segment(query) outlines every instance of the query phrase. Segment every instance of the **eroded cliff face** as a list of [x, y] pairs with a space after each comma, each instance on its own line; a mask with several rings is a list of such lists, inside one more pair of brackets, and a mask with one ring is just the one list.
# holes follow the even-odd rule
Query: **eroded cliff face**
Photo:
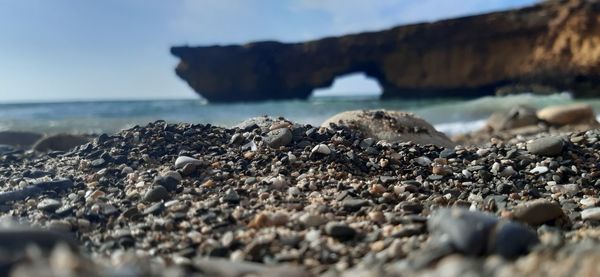
[[424, 97], [475, 97], [497, 93], [508, 93], [522, 91], [546, 92], [568, 90], [579, 96], [600, 96], [600, 1], [570, 0], [546, 2], [524, 9], [459, 18], [431, 23], [402, 26], [383, 31], [335, 37], [300, 43], [259, 42], [243, 45], [188, 47], [173, 47], [170, 53], [182, 59], [175, 72], [197, 92], [212, 102], [249, 101], [307, 98], [314, 89], [331, 86], [335, 78], [347, 74], [361, 72], [377, 80], [383, 89], [383, 97], [419, 98]]

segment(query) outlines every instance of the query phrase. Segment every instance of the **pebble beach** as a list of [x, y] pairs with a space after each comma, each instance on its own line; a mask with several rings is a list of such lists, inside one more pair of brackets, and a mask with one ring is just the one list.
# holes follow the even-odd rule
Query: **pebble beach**
[[571, 107], [564, 113], [547, 114], [538, 112], [497, 115], [488, 129], [450, 139], [426, 122], [411, 115], [386, 111], [361, 111], [352, 122], [339, 117], [318, 127], [274, 117], [251, 118], [231, 128], [200, 124], [154, 122], [110, 134], [64, 137], [29, 146], [0, 145], [0, 271], [3, 276], [512, 276], [587, 276], [600, 271], [600, 179], [600, 132], [593, 121], [581, 122], [582, 114], [565, 121], [566, 116], [587, 108]]

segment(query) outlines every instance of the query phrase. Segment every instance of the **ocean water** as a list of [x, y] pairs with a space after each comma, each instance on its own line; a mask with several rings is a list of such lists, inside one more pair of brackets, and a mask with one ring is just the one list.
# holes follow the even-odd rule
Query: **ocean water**
[[169, 122], [208, 123], [221, 126], [231, 126], [247, 118], [264, 115], [283, 116], [293, 121], [318, 125], [330, 116], [346, 110], [369, 109], [387, 109], [413, 112], [433, 124], [437, 129], [450, 135], [467, 132], [481, 128], [492, 112], [509, 110], [513, 106], [523, 104], [539, 108], [546, 106], [576, 102], [585, 102], [591, 104], [596, 111], [600, 111], [600, 99], [574, 99], [566, 93], [544, 96], [527, 94], [499, 97], [485, 97], [472, 100], [449, 99], [407, 100], [382, 100], [372, 97], [314, 97], [306, 101], [286, 101], [255, 103], [225, 104], [212, 104], [199, 100], [118, 101], [39, 103], [0, 104], [0, 130], [18, 130], [48, 133], [70, 132], [75, 133], [113, 133], [123, 129], [161, 119]]

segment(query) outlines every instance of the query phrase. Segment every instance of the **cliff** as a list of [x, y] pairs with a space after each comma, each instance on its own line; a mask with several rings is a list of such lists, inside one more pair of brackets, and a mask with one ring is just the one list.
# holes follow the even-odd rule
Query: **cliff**
[[383, 89], [383, 97], [417, 98], [432, 97], [476, 97], [485, 95], [523, 91], [545, 92], [569, 90], [577, 97], [598, 96], [600, 91], [600, 5], [598, 1], [571, 0], [545, 2], [528, 8], [453, 19], [436, 22], [396, 27], [388, 30], [335, 37], [299, 43], [259, 42], [242, 45], [189, 47], [171, 47], [171, 53], [181, 59], [175, 73], [197, 92], [212, 102], [255, 101], [278, 99], [303, 99], [308, 97], [314, 89], [331, 86], [335, 78], [347, 74], [361, 72], [377, 80]]

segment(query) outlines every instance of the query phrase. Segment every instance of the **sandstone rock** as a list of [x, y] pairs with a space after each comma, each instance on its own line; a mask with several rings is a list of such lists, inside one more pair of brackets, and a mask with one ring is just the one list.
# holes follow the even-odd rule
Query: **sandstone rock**
[[50, 151], [68, 151], [75, 147], [89, 142], [91, 140], [83, 135], [63, 134], [58, 134], [54, 135], [48, 136], [39, 140], [34, 144], [33, 149], [37, 151], [43, 152]]
[[532, 125], [536, 124], [539, 120], [536, 114], [536, 110], [533, 108], [525, 106], [517, 106], [506, 112], [498, 112], [491, 115], [487, 122], [487, 126], [495, 131], [499, 131], [513, 129]]
[[364, 136], [373, 138], [377, 140], [385, 140], [389, 142], [406, 142], [411, 141], [418, 144], [432, 144], [449, 148], [454, 147], [454, 143], [444, 134], [436, 130], [431, 124], [411, 113], [396, 111], [377, 110], [363, 111], [356, 110], [343, 112], [328, 119], [322, 123], [321, 127], [328, 127], [332, 124], [338, 124], [345, 125], [362, 132]]
[[181, 59], [175, 71], [178, 76], [184, 80], [196, 91], [211, 102], [254, 101], [285, 99], [307, 99], [315, 89], [331, 86], [337, 77], [351, 73], [363, 73], [377, 80], [383, 89], [383, 98], [474, 97], [488, 95], [494, 91], [541, 92], [571, 91], [577, 96], [597, 96], [600, 77], [600, 59], [595, 45], [600, 35], [600, 21], [596, 20], [599, 3], [595, 1], [542, 1], [537, 5], [523, 9], [450, 19], [437, 22], [402, 26], [382, 31], [326, 38], [300, 43], [282, 43], [271, 41], [256, 42], [240, 45], [190, 47], [184, 46], [171, 48], [171, 53]]
[[564, 212], [559, 204], [543, 199], [539, 199], [526, 202], [515, 207], [513, 211], [514, 218], [519, 221], [532, 225], [538, 225], [558, 218], [564, 216]]
[[44, 136], [37, 133], [30, 132], [16, 131], [0, 131], [0, 145], [6, 145], [22, 147], [28, 147], [32, 145], [41, 138]]
[[542, 109], [537, 112], [537, 116], [541, 119], [551, 124], [559, 125], [580, 124], [598, 124], [595, 114], [591, 106], [587, 104], [572, 104], [568, 105], [551, 106]]

